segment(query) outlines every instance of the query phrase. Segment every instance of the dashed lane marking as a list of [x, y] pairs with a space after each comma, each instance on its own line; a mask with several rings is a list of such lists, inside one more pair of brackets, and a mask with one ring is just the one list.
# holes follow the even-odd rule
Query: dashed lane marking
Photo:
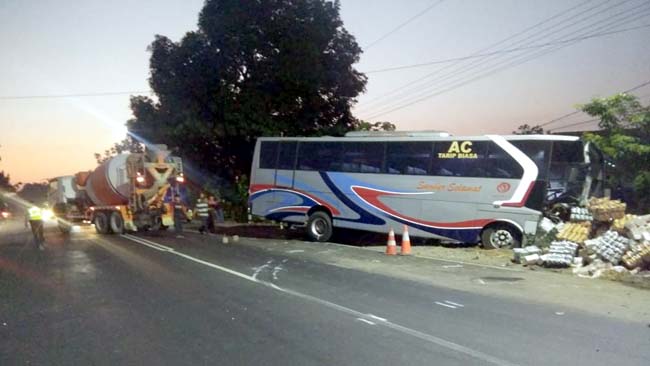
[[445, 307], [453, 309], [457, 309], [457, 307], [456, 306], [441, 302], [436, 301], [435, 304]]
[[464, 307], [464, 305], [450, 301], [447, 300], [444, 302], [453, 306], [460, 307]]
[[[159, 251], [175, 255], [206, 266], [232, 275], [273, 289], [286, 294], [290, 295], [328, 307], [353, 316], [358, 319], [363, 319], [363, 322], [377, 324], [366, 319], [369, 315], [353, 309], [310, 295], [297, 291], [281, 287], [273, 283], [259, 280], [253, 277], [213, 263], [188, 255], [152, 241], [131, 235], [127, 234], [121, 237]], [[505, 366], [512, 366], [517, 365], [510, 362], [474, 349], [464, 346], [442, 338], [410, 328], [388, 321], [384, 321], [378, 324], [384, 326], [395, 331], [403, 333], [419, 339], [459, 353], [464, 354], [491, 364]], [[438, 304], [443, 306], [457, 308], [452, 305], [436, 302]]]

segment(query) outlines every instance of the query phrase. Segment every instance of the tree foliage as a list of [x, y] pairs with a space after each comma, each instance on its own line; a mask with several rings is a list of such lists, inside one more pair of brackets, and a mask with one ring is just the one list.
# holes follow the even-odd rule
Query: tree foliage
[[532, 126], [527, 124], [523, 124], [518, 127], [516, 131], [513, 131], [513, 134], [521, 135], [538, 134], [544, 134], [544, 130], [542, 126], [538, 125], [534, 125]]
[[367, 77], [353, 68], [362, 50], [344, 27], [339, 15], [339, 2], [320, 0], [270, 0], [264, 1], [242, 0], [207, 0], [199, 15], [198, 30], [187, 32], [178, 43], [158, 34], [150, 47], [150, 85], [157, 98], [135, 96], [130, 100], [134, 118], [127, 123], [130, 131], [154, 143], [166, 143], [185, 159], [197, 165], [201, 170], [224, 174], [232, 179], [249, 170], [255, 139], [259, 136], [295, 135], [299, 136], [340, 135], [355, 128], [357, 122], [349, 110], [358, 94], [364, 90]]
[[0, 193], [4, 191], [5, 192], [11, 192], [15, 191], [15, 187], [11, 184], [10, 180], [10, 176], [3, 171], [0, 171]]
[[140, 153], [144, 152], [144, 148], [143, 144], [138, 141], [131, 136], [127, 136], [126, 138], [121, 141], [116, 143], [110, 148], [105, 150], [103, 155], [99, 153], [95, 153], [94, 156], [98, 164], [101, 164], [108, 160], [112, 157], [119, 154], [128, 152], [133, 153]]
[[354, 127], [354, 130], [359, 131], [395, 131], [396, 127], [393, 123], [385, 121], [376, 122], [374, 123], [358, 120]]
[[[9, 174], [5, 173], [4, 169], [3, 171], [0, 171], [0, 193], [4, 191], [5, 192], [11, 192], [16, 191], [14, 187], [11, 183]], [[0, 156], [0, 161], [2, 160]]]
[[622, 184], [627, 181], [633, 182], [638, 201], [642, 207], [650, 207], [650, 106], [643, 106], [634, 95], [624, 94], [619, 94], [606, 98], [600, 98], [594, 99], [589, 103], [579, 107], [583, 112], [600, 119], [599, 126], [605, 132], [601, 134], [589, 133], [585, 134], [586, 139], [593, 142], [607, 155], [614, 161], [615, 167], [611, 175], [618, 181], [614, 184]]

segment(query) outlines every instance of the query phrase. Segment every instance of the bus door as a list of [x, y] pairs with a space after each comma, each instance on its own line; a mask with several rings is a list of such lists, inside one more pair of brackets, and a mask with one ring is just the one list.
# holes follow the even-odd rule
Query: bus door
[[274, 179], [274, 186], [282, 188], [286, 188], [293, 189], [294, 187], [297, 141], [282, 141], [279, 145], [278, 157]]

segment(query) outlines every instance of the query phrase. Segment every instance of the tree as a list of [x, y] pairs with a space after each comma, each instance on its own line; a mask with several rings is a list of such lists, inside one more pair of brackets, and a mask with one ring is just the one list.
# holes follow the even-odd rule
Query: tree
[[354, 130], [359, 131], [395, 131], [396, 127], [393, 123], [385, 121], [383, 122], [378, 122], [372, 123], [360, 120], [358, 120], [354, 127]]
[[531, 126], [527, 124], [523, 124], [518, 127], [517, 130], [512, 132], [514, 134], [520, 135], [537, 134], [544, 134], [544, 130], [542, 126], [538, 125], [535, 125]]
[[98, 164], [101, 164], [108, 160], [112, 157], [119, 154], [128, 152], [133, 153], [140, 153], [144, 152], [144, 148], [143, 144], [138, 141], [131, 136], [127, 136], [126, 138], [121, 141], [116, 143], [110, 148], [104, 151], [103, 157], [100, 153], [95, 153], [94, 156]]
[[613, 184], [622, 184], [627, 181], [633, 183], [636, 195], [635, 203], [639, 203], [639, 207], [650, 207], [650, 106], [643, 106], [634, 95], [624, 94], [619, 94], [606, 98], [594, 98], [590, 103], [579, 106], [583, 112], [600, 119], [599, 126], [605, 132], [601, 134], [589, 133], [585, 134], [586, 139], [593, 142], [614, 161], [614, 170], [611, 175], [618, 181]]
[[150, 86], [158, 98], [135, 96], [130, 99], [134, 118], [127, 122], [131, 132], [152, 142], [165, 143], [187, 161], [194, 163], [198, 169], [222, 175], [234, 182], [234, 177], [249, 170], [256, 136], [296, 135], [300, 136], [341, 135], [355, 127], [356, 120], [350, 110], [358, 94], [364, 90], [367, 77], [353, 68], [362, 50], [344, 27], [339, 15], [339, 1], [311, 0], [269, 0], [265, 1], [237, 0], [207, 0], [199, 15], [198, 29], [187, 33], [178, 43], [158, 34], [150, 47]]
[[[9, 174], [5, 173], [4, 171], [0, 171], [0, 193], [5, 192], [13, 192], [16, 190], [15, 189], [11, 183]], [[0, 156], [0, 161], [2, 160]]]
[[3, 171], [0, 171], [0, 193], [4, 191], [5, 192], [12, 192], [16, 190], [14, 188], [10, 181], [10, 176]]

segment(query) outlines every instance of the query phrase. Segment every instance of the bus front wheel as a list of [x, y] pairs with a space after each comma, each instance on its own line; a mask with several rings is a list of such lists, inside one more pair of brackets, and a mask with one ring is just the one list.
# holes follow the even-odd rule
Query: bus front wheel
[[307, 233], [310, 238], [315, 241], [321, 242], [325, 242], [331, 238], [333, 232], [332, 221], [329, 215], [322, 211], [316, 211], [310, 215], [307, 224]]
[[481, 240], [483, 248], [486, 249], [513, 248], [520, 247], [521, 243], [521, 235], [516, 229], [509, 225], [503, 224], [495, 224], [484, 229], [481, 235]]

